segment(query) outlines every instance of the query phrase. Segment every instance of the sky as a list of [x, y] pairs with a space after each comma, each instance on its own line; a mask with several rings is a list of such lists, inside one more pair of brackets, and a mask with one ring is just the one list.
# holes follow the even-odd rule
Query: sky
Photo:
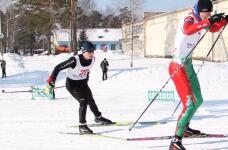
[[17, 0], [0, 0], [0, 10], [5, 11], [5, 8], [9, 6], [10, 4], [15, 2]]
[[[174, 11], [174, 10], [193, 6], [196, 0], [144, 0], [144, 2], [143, 7], [144, 11], [154, 11], [152, 10], [159, 11]], [[96, 4], [97, 2], [97, 7], [103, 9], [104, 11], [107, 6], [113, 7], [113, 0], [95, 0]], [[6, 6], [12, 1], [15, 1], [13, 0], [0, 0], [0, 8], [2, 9]], [[167, 5], [168, 4], [170, 5]]]
[[[152, 10], [161, 11], [172, 11], [174, 10], [193, 6], [196, 0], [144, 0], [144, 2], [143, 7], [144, 11], [154, 11]], [[103, 9], [104, 9], [108, 6], [111, 6], [113, 4], [113, 0], [95, 0], [97, 4], [97, 6]]]

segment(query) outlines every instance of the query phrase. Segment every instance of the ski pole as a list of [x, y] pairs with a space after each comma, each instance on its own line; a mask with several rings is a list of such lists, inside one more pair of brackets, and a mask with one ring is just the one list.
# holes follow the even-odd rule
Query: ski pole
[[62, 88], [66, 86], [58, 86], [60, 87], [55, 87], [55, 89]]
[[[169, 78], [160, 89], [159, 91], [150, 102], [138, 118], [134, 123], [129, 129], [130, 132], [138, 122], [140, 119], [144, 114], [150, 106], [155, 100], [157, 98], [161, 92], [173, 77], [179, 69], [181, 67], [177, 67], [173, 73]], [[199, 40], [197, 43], [192, 49], [184, 60], [185, 61], [186, 61], [188, 57], [189, 57], [200, 42], [205, 36], [207, 34], [208, 30], [207, 30]]]
[[28, 92], [32, 92], [32, 90], [28, 90], [14, 91], [5, 91], [3, 88], [2, 93], [21, 93]]
[[[2, 88], [2, 93], [19, 93], [32, 92], [32, 90], [25, 90], [11, 91], [6, 91], [3, 89]], [[65, 87], [66, 86], [58, 86], [60, 87], [55, 87], [55, 89], [57, 89]], [[33, 88], [33, 87], [32, 86], [32, 88]]]
[[181, 101], [179, 101], [178, 105], [176, 107], [171, 116], [174, 116], [175, 113], [181, 103]]
[[[219, 34], [212, 46], [208, 53], [207, 53], [206, 57], [208, 57], [213, 49], [219, 38], [222, 34], [227, 25], [227, 23], [223, 28], [221, 32]], [[199, 73], [205, 63], [205, 58], [202, 63], [197, 72], [197, 75]]]
[[[208, 53], [207, 53], [206, 57], [210, 56], [209, 55], [213, 49], [219, 38], [223, 32], [227, 25], [225, 25], [222, 30], [219, 34], [212, 46]], [[205, 61], [205, 59], [204, 59], [201, 65], [196, 74], [198, 75], [199, 71], [201, 70], [203, 65], [204, 65]], [[179, 106], [181, 102], [182, 101], [180, 101], [172, 114], [172, 117], [174, 115]]]

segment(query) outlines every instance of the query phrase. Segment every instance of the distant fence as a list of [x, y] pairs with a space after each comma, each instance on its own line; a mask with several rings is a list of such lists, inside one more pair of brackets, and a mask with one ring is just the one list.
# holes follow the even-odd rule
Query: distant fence
[[[175, 102], [175, 96], [174, 91], [161, 91], [159, 95], [158, 95], [156, 99], [157, 101], [166, 102]], [[153, 100], [155, 96], [156, 96], [159, 91], [153, 90], [149, 90], [148, 93], [148, 100], [150, 103], [152, 99]]]

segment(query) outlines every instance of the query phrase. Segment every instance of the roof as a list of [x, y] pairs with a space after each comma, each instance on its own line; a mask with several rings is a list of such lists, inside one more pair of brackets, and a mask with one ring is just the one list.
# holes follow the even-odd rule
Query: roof
[[120, 29], [115, 29], [107, 28], [105, 29], [87, 29], [86, 32], [87, 36], [89, 41], [120, 41], [118, 40], [122, 39], [122, 30]]
[[[118, 40], [122, 39], [122, 29], [120, 28], [116, 29], [110, 28], [104, 28], [102, 29], [86, 29], [86, 33], [89, 41], [95, 42], [110, 41], [120, 41]], [[69, 41], [70, 35], [70, 29], [61, 29], [59, 30], [55, 30], [54, 32], [56, 36], [58, 42], [59, 41]], [[81, 30], [82, 29], [78, 29], [77, 34], [78, 38]]]

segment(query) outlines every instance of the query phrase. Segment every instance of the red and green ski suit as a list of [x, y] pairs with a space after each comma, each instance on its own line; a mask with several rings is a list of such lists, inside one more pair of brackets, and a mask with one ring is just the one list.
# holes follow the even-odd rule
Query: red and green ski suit
[[[192, 54], [186, 60], [186, 58], [190, 52], [197, 43], [201, 35], [201, 30], [208, 28], [210, 32], [216, 32], [220, 30], [226, 23], [225, 19], [218, 23], [211, 25], [208, 19], [202, 20], [196, 15], [192, 12], [180, 22], [177, 33], [176, 38], [174, 54], [173, 60], [171, 62], [169, 66], [169, 72], [171, 77], [173, 73], [176, 74], [172, 78], [179, 96], [183, 105], [183, 109], [178, 119], [175, 135], [182, 137], [185, 128], [189, 123], [191, 119], [203, 101], [203, 97], [202, 96], [198, 79], [193, 67], [192, 62]], [[178, 72], [174, 73], [176, 71]]]

